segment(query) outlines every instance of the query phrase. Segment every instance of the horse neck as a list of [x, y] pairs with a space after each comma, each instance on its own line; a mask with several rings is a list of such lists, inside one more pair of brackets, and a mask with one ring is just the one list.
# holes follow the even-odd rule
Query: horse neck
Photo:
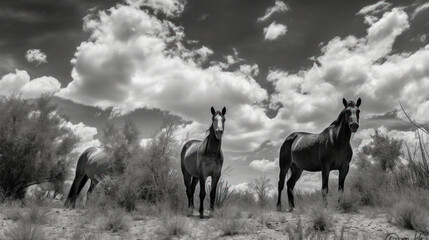
[[207, 137], [207, 144], [205, 153], [212, 154], [218, 154], [220, 153], [221, 145], [221, 140], [217, 139], [215, 135], [215, 133], [213, 127], [210, 127], [210, 132], [208, 136]]
[[351, 133], [350, 129], [347, 125], [347, 122], [345, 121], [345, 117], [343, 112], [342, 112], [339, 117], [337, 122], [334, 127], [335, 137], [335, 142], [339, 144], [340, 146], [344, 146], [348, 144], [349, 144], [351, 137]]

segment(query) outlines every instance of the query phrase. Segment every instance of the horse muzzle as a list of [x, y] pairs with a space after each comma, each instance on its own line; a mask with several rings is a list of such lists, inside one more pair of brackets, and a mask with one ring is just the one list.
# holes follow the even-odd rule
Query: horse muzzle
[[351, 124], [350, 122], [349, 127], [352, 133], [353, 132], [354, 133], [355, 131], [356, 133], [359, 127], [359, 124], [355, 122], [352, 123]]
[[215, 133], [216, 138], [220, 140], [221, 139], [223, 134], [223, 130], [216, 130]]

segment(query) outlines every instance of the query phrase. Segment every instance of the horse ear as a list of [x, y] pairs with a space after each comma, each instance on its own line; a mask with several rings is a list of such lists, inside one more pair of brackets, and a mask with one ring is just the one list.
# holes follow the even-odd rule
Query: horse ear
[[212, 115], [216, 114], [215, 113], [215, 110], [213, 106], [212, 105], [211, 110]]
[[348, 104], [348, 103], [346, 99], [344, 97], [343, 100], [343, 104], [346, 108]]
[[226, 111], [226, 107], [223, 107], [222, 111], [222, 115], [225, 115]]
[[357, 101], [356, 105], [358, 108], [361, 104], [361, 99], [360, 97]]

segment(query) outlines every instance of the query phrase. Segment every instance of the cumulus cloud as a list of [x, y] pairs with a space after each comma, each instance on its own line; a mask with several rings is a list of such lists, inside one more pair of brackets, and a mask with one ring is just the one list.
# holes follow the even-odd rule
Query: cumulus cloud
[[423, 11], [429, 8], [429, 2], [427, 2], [417, 7], [414, 11], [412, 15], [412, 19], [413, 19], [419, 14]]
[[274, 13], [279, 12], [285, 12], [289, 10], [289, 8], [283, 1], [277, 0], [276, 0], [274, 6], [271, 7], [266, 10], [265, 15], [259, 18], [258, 19], [259, 22], [262, 22], [266, 20], [271, 17]]
[[26, 60], [30, 63], [34, 63], [37, 66], [43, 63], [47, 63], [47, 57], [45, 53], [44, 53], [39, 49], [30, 49], [26, 52], [25, 56]]
[[100, 146], [101, 144], [99, 140], [94, 137], [97, 135], [97, 130], [95, 127], [91, 127], [86, 125], [81, 122], [77, 124], [74, 124], [68, 121], [64, 120], [61, 125], [66, 128], [70, 129], [75, 135], [79, 137], [79, 141], [72, 152], [79, 154], [80, 154], [88, 148], [91, 147]]
[[279, 166], [278, 158], [277, 157], [274, 161], [266, 160], [268, 159], [257, 160], [253, 160], [249, 165], [250, 167], [254, 169], [262, 172], [266, 172], [276, 170]]
[[386, 12], [380, 20], [369, 26], [366, 37], [360, 38], [351, 36], [341, 39], [337, 37], [333, 39], [322, 48], [322, 55], [316, 58], [316, 62], [310, 69], [294, 74], [278, 70], [271, 70], [268, 76], [268, 80], [273, 82], [277, 93], [272, 96], [272, 108], [277, 101], [282, 107], [279, 111], [279, 115], [294, 122], [308, 125], [304, 128], [311, 128], [329, 120], [324, 116], [333, 116], [341, 106], [340, 98], [352, 99], [362, 98], [362, 116], [380, 113], [385, 113], [399, 108], [398, 100], [400, 100], [415, 113], [420, 108], [424, 108], [424, 104], [427, 100], [427, 93], [423, 89], [429, 88], [429, 63], [429, 45], [413, 53], [403, 54], [391, 54], [392, 46], [397, 36], [409, 28], [407, 15], [402, 9], [396, 8], [389, 12]]
[[287, 30], [287, 26], [286, 26], [282, 24], [278, 24], [274, 21], [267, 27], [266, 27], [263, 29], [264, 35], [265, 40], [274, 40], [280, 37], [281, 36], [286, 34]]
[[[80, 44], [72, 61], [73, 66], [72, 75], [73, 81], [57, 95], [83, 104], [97, 106], [105, 109], [111, 107], [119, 114], [125, 114], [138, 108], [158, 108], [194, 122], [193, 126], [204, 131], [210, 124], [210, 107], [214, 106], [218, 109], [227, 106], [225, 141], [225, 147], [239, 151], [252, 149], [261, 144], [268, 130], [263, 128], [269, 119], [260, 103], [268, 99], [267, 91], [260, 86], [252, 76], [257, 71], [226, 71], [216, 63], [203, 70], [195, 56], [207, 56], [213, 53], [205, 47], [199, 50], [189, 50], [183, 44], [183, 29], [166, 20], [162, 20], [141, 9], [135, 3], [130, 5], [118, 5], [106, 11], [98, 12], [98, 18], [85, 18], [85, 29], [91, 32], [90, 39]], [[227, 64], [234, 64], [240, 61], [237, 50], [227, 60]]]
[[58, 91], [61, 87], [61, 83], [56, 79], [52, 77], [45, 76], [31, 80], [29, 74], [24, 70], [20, 70], [16, 69], [14, 73], [10, 73], [3, 76], [0, 80], [0, 95], [6, 95], [12, 92], [18, 92], [22, 93], [22, 98], [35, 98], [39, 97], [42, 93], [53, 93]]

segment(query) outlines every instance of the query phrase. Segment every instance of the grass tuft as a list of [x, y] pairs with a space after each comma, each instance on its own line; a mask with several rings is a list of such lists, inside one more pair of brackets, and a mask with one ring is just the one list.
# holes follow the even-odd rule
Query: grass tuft
[[186, 219], [183, 217], [179, 216], [175, 216], [165, 215], [161, 220], [161, 225], [157, 232], [160, 238], [163, 239], [171, 239], [174, 237], [181, 236], [187, 233], [188, 230], [186, 224]]
[[326, 208], [320, 207], [314, 207], [310, 209], [309, 217], [310, 215], [310, 222], [311, 222], [314, 229], [315, 230], [320, 231], [324, 231], [329, 229], [332, 225], [332, 218]]
[[108, 211], [108, 214], [104, 224], [104, 229], [110, 231], [115, 232], [119, 232], [128, 230], [128, 227], [125, 213], [120, 209], [117, 209], [112, 211]]
[[45, 240], [46, 238], [45, 234], [41, 227], [26, 220], [21, 220], [16, 224], [12, 226], [4, 232], [7, 239], [14, 240]]
[[390, 215], [392, 222], [404, 228], [413, 230], [427, 233], [429, 230], [428, 228], [429, 224], [425, 213], [425, 209], [423, 209], [418, 205], [412, 202], [407, 202], [403, 201], [395, 205]]

